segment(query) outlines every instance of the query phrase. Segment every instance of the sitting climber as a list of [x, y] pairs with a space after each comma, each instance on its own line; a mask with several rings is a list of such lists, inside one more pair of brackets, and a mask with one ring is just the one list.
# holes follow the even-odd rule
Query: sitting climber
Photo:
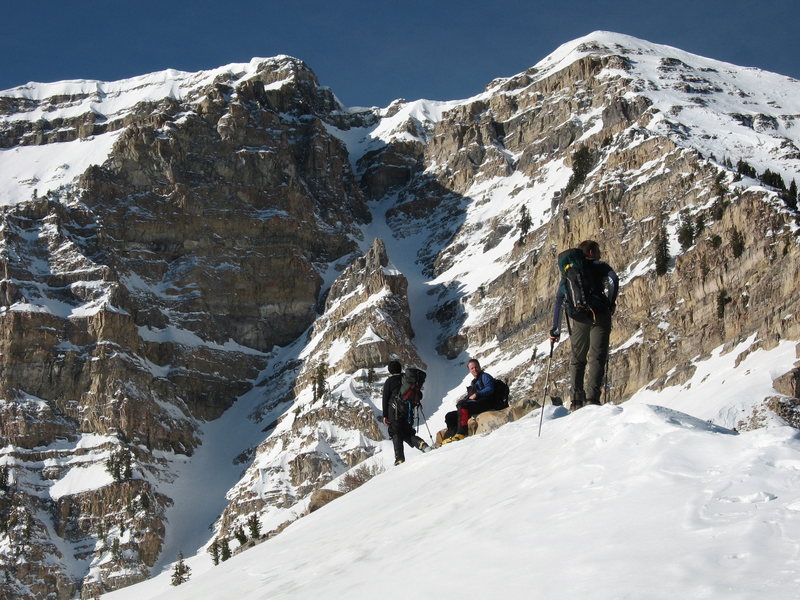
[[468, 422], [470, 417], [484, 412], [501, 409], [507, 407], [506, 398], [501, 398], [497, 388], [496, 381], [493, 377], [482, 369], [478, 360], [472, 359], [466, 363], [473, 378], [471, 385], [467, 387], [467, 395], [456, 403], [457, 410], [449, 412], [445, 416], [447, 431], [443, 437], [442, 444], [460, 440], [467, 436], [468, 430]]

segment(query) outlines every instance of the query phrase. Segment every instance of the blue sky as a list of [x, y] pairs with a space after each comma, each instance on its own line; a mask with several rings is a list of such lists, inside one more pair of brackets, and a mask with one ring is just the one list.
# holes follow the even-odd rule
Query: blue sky
[[465, 98], [481, 91], [490, 80], [524, 71], [565, 42], [600, 29], [623, 33], [740, 65], [753, 66], [800, 78], [800, 3], [795, 0], [763, 0], [759, 2], [736, 0], [607, 1], [431, 0], [254, 0], [246, 1], [172, 0], [74, 0], [0, 0], [5, 23], [0, 38], [0, 90], [35, 81], [49, 82], [65, 79], [115, 80], [169, 68], [194, 71], [286, 53], [305, 61], [347, 106], [385, 106], [395, 98], [448, 100]]

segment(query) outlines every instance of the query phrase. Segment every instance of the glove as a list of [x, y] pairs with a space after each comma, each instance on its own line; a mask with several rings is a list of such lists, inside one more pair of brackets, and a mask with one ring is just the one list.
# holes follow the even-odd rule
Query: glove
[[559, 340], [560, 336], [560, 331], [552, 330], [549, 333], [549, 337], [551, 342], [554, 342]]

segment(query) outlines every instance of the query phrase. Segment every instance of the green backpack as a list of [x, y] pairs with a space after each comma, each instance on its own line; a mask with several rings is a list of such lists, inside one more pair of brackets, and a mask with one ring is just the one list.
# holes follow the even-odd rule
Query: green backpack
[[590, 263], [581, 249], [573, 248], [561, 252], [557, 258], [559, 272], [561, 273], [567, 302], [567, 315], [576, 321], [595, 324], [598, 312], [607, 308], [607, 301], [601, 290], [597, 290], [588, 271]]
[[403, 372], [401, 380], [401, 385], [393, 397], [392, 402], [396, 417], [400, 421], [406, 421], [410, 424], [413, 424], [414, 411], [416, 407], [420, 405], [423, 395], [422, 390], [426, 377], [426, 373], [420, 369], [414, 368], [408, 368]]

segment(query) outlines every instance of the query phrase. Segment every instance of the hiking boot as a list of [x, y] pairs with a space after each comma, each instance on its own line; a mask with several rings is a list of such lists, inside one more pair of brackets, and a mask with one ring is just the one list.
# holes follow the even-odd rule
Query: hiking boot
[[585, 402], [577, 400], [573, 400], [570, 405], [570, 412], [573, 412], [581, 408], [585, 405]]
[[442, 439], [442, 444], [452, 443], [451, 442], [463, 440], [466, 436], [461, 433], [457, 433], [452, 436], [443, 440]]
[[426, 453], [432, 450], [433, 448], [428, 444], [424, 441], [421, 441], [419, 445], [418, 444], [418, 449], [424, 453]]
[[592, 400], [586, 400], [586, 405], [601, 405], [601, 402], [598, 400], [590, 399]]
[[404, 459], [396, 459], [394, 463], [394, 466], [397, 466], [404, 463]]

